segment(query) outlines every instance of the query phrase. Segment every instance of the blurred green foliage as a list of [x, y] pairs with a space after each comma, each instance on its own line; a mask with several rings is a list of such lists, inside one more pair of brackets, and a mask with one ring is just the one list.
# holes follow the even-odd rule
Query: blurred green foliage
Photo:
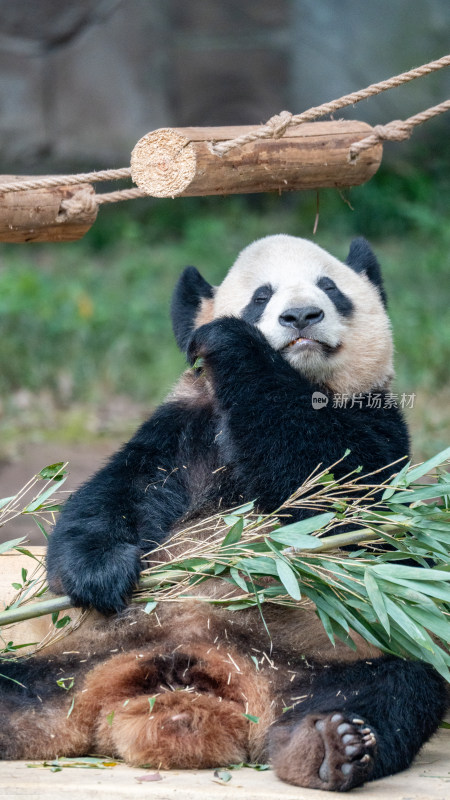
[[[368, 236], [382, 264], [389, 298], [397, 353], [398, 390], [430, 394], [442, 391], [447, 381], [450, 357], [449, 272], [450, 232], [447, 215], [448, 191], [442, 149], [428, 161], [426, 173], [416, 167], [421, 163], [420, 151], [409, 165], [399, 161], [396, 167], [382, 168], [367, 185], [342, 193], [332, 189], [293, 195], [135, 201], [101, 209], [97, 222], [82, 241], [68, 244], [30, 245], [3, 245], [0, 252], [0, 393], [4, 398], [24, 388], [34, 393], [47, 389], [62, 402], [79, 401], [101, 403], [113, 394], [128, 395], [151, 406], [163, 398], [185, 363], [176, 348], [170, 328], [169, 313], [170, 297], [177, 278], [185, 264], [195, 264], [211, 283], [220, 281], [242, 247], [259, 236], [282, 232], [313, 238], [336, 256], [345, 258], [352, 235]], [[318, 235], [312, 236], [318, 206], [319, 212]]]

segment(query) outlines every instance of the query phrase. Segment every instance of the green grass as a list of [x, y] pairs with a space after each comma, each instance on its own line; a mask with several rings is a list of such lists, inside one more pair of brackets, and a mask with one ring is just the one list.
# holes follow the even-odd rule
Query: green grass
[[[51, 396], [53, 420], [47, 420], [45, 411], [33, 419], [42, 427], [55, 429], [54, 415], [72, 404], [102, 406], [112, 395], [127, 395], [150, 408], [161, 400], [185, 364], [173, 341], [168, 314], [171, 292], [184, 265], [195, 264], [210, 282], [219, 282], [241, 248], [257, 237], [280, 231], [312, 238], [316, 209], [316, 193], [299, 195], [138, 201], [100, 210], [99, 219], [84, 240], [75, 243], [42, 245], [2, 245], [0, 256], [0, 392], [3, 399], [3, 428], [18, 436], [22, 420], [14, 408], [19, 390], [29, 391], [33, 401]], [[321, 190], [319, 223], [316, 241], [339, 257], [345, 258], [352, 235], [367, 235], [381, 261], [389, 295], [397, 355], [398, 391], [417, 392], [420, 417], [411, 421], [420, 438], [419, 453], [425, 457], [448, 442], [448, 368], [450, 353], [450, 318], [448, 313], [450, 232], [448, 224], [441, 155], [435, 155], [424, 174], [400, 163], [396, 169], [382, 169], [369, 184], [346, 193], [346, 199], [334, 190]], [[82, 413], [75, 426], [82, 438]], [[68, 426], [62, 418], [56, 428]]]

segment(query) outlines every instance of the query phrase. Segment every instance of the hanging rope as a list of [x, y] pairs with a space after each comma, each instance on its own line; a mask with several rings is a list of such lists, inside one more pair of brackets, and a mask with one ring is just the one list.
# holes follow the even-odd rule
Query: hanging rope
[[93, 183], [105, 181], [119, 180], [131, 177], [131, 171], [128, 166], [127, 168], [113, 169], [66, 175], [58, 175], [27, 180], [12, 181], [1, 185], [1, 192], [13, 192], [27, 190], [32, 190], [42, 188], [52, 188], [60, 186], [75, 185], [83, 183]]
[[288, 127], [315, 120], [320, 117], [333, 113], [349, 105], [353, 105], [363, 100], [443, 68], [450, 65], [450, 54], [439, 59], [388, 79], [371, 85], [363, 89], [341, 97], [335, 100], [310, 109], [297, 115], [293, 115], [288, 112], [284, 112], [269, 119], [266, 124], [243, 136], [213, 146], [214, 152], [218, 155], [223, 156], [235, 147], [241, 146], [249, 142], [259, 139], [282, 136]]
[[369, 136], [353, 144], [350, 148], [349, 157], [351, 161], [355, 160], [362, 152], [377, 143], [386, 140], [399, 142], [408, 139], [412, 134], [415, 127], [438, 115], [450, 110], [450, 99], [439, 104], [413, 116], [405, 120], [396, 120], [384, 125], [378, 125], [373, 127], [373, 133]]
[[[450, 54], [446, 56], [339, 98], [335, 100], [309, 109], [297, 115], [284, 111], [270, 118], [266, 123], [243, 135], [226, 141], [211, 143], [211, 151], [221, 158], [235, 148], [260, 139], [281, 138], [289, 128], [333, 113], [343, 108], [441, 69], [450, 65]], [[410, 137], [415, 127], [436, 116], [450, 110], [450, 99], [403, 121], [397, 120], [384, 125], [376, 125], [369, 136], [351, 145], [349, 153], [349, 161], [355, 161], [362, 152], [378, 142], [385, 141], [402, 141]], [[0, 192], [4, 194], [29, 190], [126, 179], [131, 178], [131, 168], [125, 167], [118, 169], [112, 169], [67, 175], [61, 175], [24, 180], [8, 181], [0, 186]], [[95, 206], [148, 196], [141, 188], [133, 187], [108, 193], [98, 194], [83, 192], [75, 198], [69, 198], [62, 201], [58, 220], [62, 222], [74, 216], [82, 210], [91, 210]]]

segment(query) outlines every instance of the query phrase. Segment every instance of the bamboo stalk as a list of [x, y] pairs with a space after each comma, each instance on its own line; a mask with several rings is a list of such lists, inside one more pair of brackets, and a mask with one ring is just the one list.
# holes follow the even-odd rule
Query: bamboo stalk
[[[0, 613], [0, 627], [7, 625], [69, 609], [74, 606], [68, 595], [51, 598], [12, 609], [8, 609]], [[328, 536], [318, 547], [303, 552], [308, 555], [325, 552], [364, 541], [372, 541], [380, 537], [370, 529], [363, 528], [352, 532]], [[153, 575], [146, 575], [139, 580], [138, 590], [154, 588], [162, 583], [170, 580], [174, 582], [186, 575], [186, 571], [180, 570], [165, 570]], [[142, 598], [137, 600], [132, 599], [132, 602], [143, 602]], [[303, 551], [295, 550], [296, 554]]]

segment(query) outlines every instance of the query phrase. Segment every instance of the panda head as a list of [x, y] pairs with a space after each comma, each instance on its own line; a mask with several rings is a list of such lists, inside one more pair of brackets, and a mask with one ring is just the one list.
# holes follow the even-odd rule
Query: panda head
[[387, 388], [393, 376], [393, 349], [390, 323], [385, 309], [386, 301], [379, 265], [366, 240], [359, 238], [353, 241], [345, 264], [312, 242], [288, 235], [274, 235], [255, 241], [242, 251], [219, 287], [211, 287], [194, 267], [188, 267], [182, 275], [175, 290], [172, 303], [172, 318], [175, 335], [181, 349], [185, 349], [193, 330], [200, 325], [222, 316], [237, 316], [257, 327], [271, 344], [294, 368], [314, 383], [338, 393], [356, 393]]

